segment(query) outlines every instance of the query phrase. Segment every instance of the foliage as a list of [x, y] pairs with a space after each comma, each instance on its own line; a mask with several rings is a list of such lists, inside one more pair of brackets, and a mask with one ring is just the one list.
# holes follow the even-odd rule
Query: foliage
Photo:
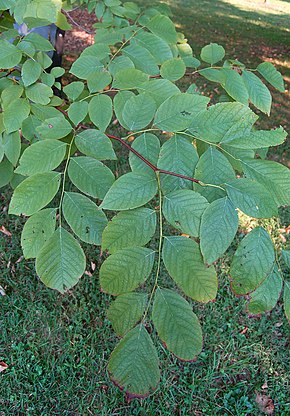
[[[123, 337], [111, 356], [108, 367], [112, 380], [124, 390], [129, 398], [147, 396], [157, 385], [160, 375], [157, 353], [148, 331], [151, 320], [161, 340], [174, 355], [186, 361], [194, 360], [202, 348], [202, 336], [200, 324], [189, 302], [179, 294], [179, 290], [195, 301], [208, 303], [216, 298], [218, 286], [217, 274], [213, 264], [231, 245], [238, 228], [238, 210], [249, 216], [260, 219], [275, 216], [279, 206], [289, 204], [289, 170], [283, 165], [255, 157], [268, 147], [283, 143], [287, 134], [282, 127], [268, 131], [256, 130], [254, 124], [258, 117], [249, 107], [249, 103], [269, 116], [272, 98], [264, 80], [280, 91], [284, 90], [283, 77], [270, 63], [266, 62], [251, 70], [238, 60], [227, 60], [217, 65], [226, 56], [223, 47], [214, 43], [203, 47], [199, 58], [210, 67], [202, 65], [181, 33], [177, 32], [165, 6], [143, 10], [131, 2], [122, 3], [118, 0], [85, 1], [89, 11], [95, 13], [97, 18], [95, 44], [87, 48], [72, 65], [71, 73], [78, 79], [64, 88], [65, 101], [54, 95], [54, 90], [61, 87], [56, 80], [63, 72], [61, 68], [55, 68], [49, 73], [51, 61], [46, 52], [53, 49], [51, 44], [33, 32], [21, 37], [13, 27], [14, 20], [19, 24], [24, 22], [31, 28], [55, 22], [66, 28], [68, 24], [62, 10], [80, 2], [61, 3], [57, 0], [19, 2], [2, 0], [0, 6], [2, 13], [1, 25], [6, 28], [0, 39], [1, 98], [0, 133], [1, 187], [10, 183], [15, 188], [9, 208], [9, 214], [29, 216], [22, 233], [22, 245], [25, 258], [35, 258], [37, 275], [46, 285], [63, 293], [75, 285], [85, 271], [85, 255], [76, 237], [83, 242], [102, 246], [109, 254], [99, 270], [101, 290], [116, 297], [107, 313], [117, 334]], [[284, 282], [279, 263], [280, 258], [267, 231], [259, 225], [242, 240], [235, 254], [230, 271], [232, 290], [239, 295], [250, 296], [249, 313], [256, 314], [273, 309], [280, 296]], [[209, 105], [210, 99], [196, 91], [195, 85], [190, 85], [185, 93], [176, 84], [188, 69], [222, 86], [228, 101]], [[113, 146], [114, 141], [129, 149], [131, 171], [116, 179], [111, 169], [116, 158]], [[170, 283], [161, 287], [159, 277], [162, 262], [178, 289], [173, 291]], [[123, 137], [117, 137], [109, 133], [114, 116], [122, 127]], [[289, 283], [285, 281], [283, 296], [286, 314], [289, 319]], [[155, 233], [158, 220], [158, 247], [147, 247]], [[172, 235], [163, 236], [165, 220], [173, 227]], [[288, 252], [284, 250], [283, 259], [289, 264]], [[110, 212], [121, 211], [114, 216]]]

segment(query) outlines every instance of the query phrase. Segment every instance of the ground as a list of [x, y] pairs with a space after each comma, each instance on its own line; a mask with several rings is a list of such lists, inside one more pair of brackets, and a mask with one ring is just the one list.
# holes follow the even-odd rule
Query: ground
[[[36, 280], [33, 261], [24, 261], [20, 247], [21, 219], [7, 216], [7, 207], [11, 191], [7, 189], [0, 194], [0, 370], [2, 360], [9, 367], [0, 374], [0, 415], [67, 416], [100, 415], [105, 416], [158, 415], [205, 415], [276, 415], [285, 416], [290, 413], [289, 390], [289, 327], [279, 303], [271, 314], [250, 319], [245, 312], [246, 300], [231, 295], [227, 274], [234, 247], [217, 264], [220, 282], [220, 290], [216, 302], [205, 305], [192, 304], [201, 321], [204, 333], [204, 348], [196, 363], [183, 363], [174, 358], [159, 343], [159, 351], [162, 367], [162, 380], [155, 394], [144, 400], [127, 403], [122, 394], [110, 383], [106, 371], [106, 365], [110, 352], [117, 342], [105, 313], [110, 301], [109, 296], [100, 293], [97, 270], [101, 260], [99, 251], [91, 247], [87, 248], [88, 258], [86, 274], [75, 288], [63, 296], [46, 288]], [[229, 57], [235, 57], [253, 67], [263, 60], [271, 60], [282, 71], [286, 81], [290, 82], [289, 41], [289, 2], [272, 0], [266, 6], [262, 1], [229, 0], [219, 1], [169, 0], [179, 29], [185, 32], [197, 56], [203, 45], [211, 41], [223, 44]], [[286, 127], [289, 116], [289, 95], [275, 94], [271, 118], [263, 117], [260, 125], [270, 128], [281, 124]], [[67, 67], [86, 44], [92, 42], [92, 36], [76, 26], [73, 32], [67, 36]], [[273, 232], [277, 246], [284, 244], [287, 238], [286, 228], [289, 223], [290, 210], [281, 209], [278, 230]], [[288, 145], [284, 144], [281, 150], [273, 149], [269, 156], [287, 164]], [[78, 10], [72, 17], [91, 31], [91, 18]], [[244, 218], [235, 245], [252, 224]], [[126, 163], [125, 152], [116, 168], [122, 172]], [[264, 223], [270, 231], [277, 227], [277, 220]], [[153, 2], [139, 0], [149, 5]]]

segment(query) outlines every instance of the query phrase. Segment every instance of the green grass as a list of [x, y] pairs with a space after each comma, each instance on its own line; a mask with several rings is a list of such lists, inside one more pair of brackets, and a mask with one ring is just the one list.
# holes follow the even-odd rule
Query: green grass
[[[195, 363], [184, 363], [177, 360], [164, 349], [153, 334], [161, 358], [162, 374], [161, 382], [155, 394], [142, 401], [126, 402], [122, 393], [110, 383], [105, 368], [110, 353], [117, 341], [104, 312], [109, 305], [110, 297], [100, 292], [97, 272], [91, 271], [91, 261], [99, 267], [101, 260], [99, 251], [89, 247], [87, 269], [93, 276], [85, 275], [76, 287], [63, 296], [44, 287], [37, 279], [33, 262], [23, 260], [20, 247], [21, 219], [7, 216], [7, 207], [10, 195], [6, 190], [0, 197], [0, 226], [4, 225], [12, 234], [11, 239], [0, 232], [0, 284], [6, 292], [6, 296], [0, 296], [0, 361], [6, 362], [10, 368], [0, 374], [0, 416], [20, 415], [51, 416], [57, 415], [72, 416], [92, 415], [96, 416], [167, 415], [222, 415], [263, 415], [255, 403], [256, 393], [263, 393], [274, 401], [276, 415], [286, 416], [290, 413], [289, 386], [289, 329], [280, 302], [272, 313], [255, 319], [249, 319], [244, 311], [245, 299], [233, 297], [230, 291], [227, 274], [234, 247], [218, 264], [220, 287], [217, 301], [206, 305], [192, 304], [201, 321], [204, 333], [204, 349]], [[288, 23], [286, 12], [290, 2], [272, 1], [266, 12], [260, 2], [259, 8], [253, 10], [253, 2], [237, 1], [215, 1], [171, 0], [167, 2], [173, 7], [174, 19], [189, 38], [197, 52], [206, 43], [213, 41], [223, 44], [228, 49], [228, 56], [234, 56], [252, 66], [266, 58], [279, 61], [282, 72], [289, 77], [289, 64], [286, 53], [289, 41]], [[262, 123], [269, 126], [287, 123], [286, 98], [275, 93], [273, 115], [269, 121], [264, 117]], [[281, 213], [281, 227], [289, 224], [290, 211], [285, 209]], [[122, 154], [116, 169], [123, 171], [127, 158]], [[272, 150], [271, 156], [283, 161], [283, 153], [276, 156]], [[281, 238], [277, 235], [277, 244], [281, 244]], [[167, 279], [163, 270], [162, 278]]]

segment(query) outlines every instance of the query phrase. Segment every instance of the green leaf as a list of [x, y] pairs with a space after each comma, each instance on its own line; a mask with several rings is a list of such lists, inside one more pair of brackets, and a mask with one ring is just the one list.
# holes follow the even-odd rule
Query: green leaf
[[262, 184], [271, 194], [272, 200], [274, 196], [274, 200], [278, 206], [283, 205], [290, 205], [290, 189], [289, 185], [290, 181], [290, 173], [289, 169], [285, 166], [279, 163], [272, 161], [267, 160], [249, 159], [245, 159], [242, 163], [243, 169], [247, 177], [255, 180]]
[[280, 127], [274, 130], [254, 130], [249, 133], [249, 135], [245, 136], [238, 137], [232, 140], [227, 142], [228, 145], [234, 147], [242, 149], [254, 149], [267, 148], [271, 146], [276, 146], [283, 143], [287, 137], [287, 133], [281, 125]]
[[235, 253], [231, 266], [230, 273], [232, 280], [231, 286], [233, 291], [238, 295], [243, 295], [254, 291], [265, 279], [272, 270], [275, 260], [275, 254], [273, 244], [269, 235], [265, 229], [261, 227], [257, 227], [252, 230], [240, 243]]
[[30, 111], [30, 107], [26, 99], [19, 98], [12, 101], [5, 107], [4, 112], [3, 122], [7, 133], [11, 133], [20, 129], [24, 120], [29, 116]]
[[179, 189], [164, 196], [163, 213], [166, 219], [171, 225], [185, 233], [198, 238], [199, 233], [201, 218], [204, 211], [209, 205], [206, 199], [198, 193], [188, 189]]
[[102, 70], [104, 66], [96, 56], [88, 55], [81, 55], [72, 65], [70, 72], [71, 73], [77, 77], [85, 80], [89, 78], [95, 71], [100, 71]]
[[[148, 161], [156, 167], [158, 159], [160, 150], [160, 142], [157, 136], [153, 134], [149, 133], [144, 133], [139, 136], [133, 141], [132, 148], [141, 154]], [[129, 157], [129, 163], [132, 171], [150, 174], [155, 176], [155, 172], [138, 157], [132, 152], [130, 152]]]
[[103, 199], [110, 188], [113, 184], [115, 179], [112, 171], [101, 162], [90, 157], [84, 156], [77, 157], [71, 158], [68, 169], [68, 174], [70, 179], [75, 186], [81, 191], [86, 194], [95, 198]]
[[105, 87], [109, 85], [113, 79], [108, 71], [104, 71], [100, 72], [96, 71], [89, 76], [87, 82], [88, 80], [88, 86], [90, 93], [94, 93], [99, 91], [103, 91]]
[[38, 253], [43, 246], [52, 235], [54, 233], [56, 224], [56, 210], [52, 208], [47, 208], [36, 213], [31, 216], [26, 222], [23, 228], [21, 236], [21, 244], [24, 256], [27, 259], [32, 258], [36, 258]]
[[224, 58], [225, 54], [225, 50], [222, 46], [215, 43], [211, 43], [202, 48], [201, 53], [201, 58], [203, 61], [208, 63], [212, 65], [220, 61]]
[[154, 234], [156, 229], [156, 212], [147, 208], [137, 208], [139, 209], [121, 212], [115, 216], [113, 218], [106, 227], [102, 236], [102, 250], [106, 249], [111, 253], [113, 253], [120, 249], [137, 246], [142, 246], [148, 243]]
[[193, 117], [200, 113], [201, 111], [205, 110], [209, 100], [208, 98], [197, 94], [180, 93], [170, 97], [165, 101], [161, 104], [156, 113], [154, 121], [155, 126], [162, 130], [173, 132], [184, 130], [189, 127], [192, 121]]
[[5, 157], [0, 163], [0, 188], [1, 188], [5, 186], [10, 182], [13, 177], [13, 166]]
[[149, 50], [149, 51], [155, 59], [158, 64], [162, 64], [163, 62], [172, 58], [173, 56], [170, 47], [167, 42], [160, 37], [148, 32], [141, 31], [133, 38], [137, 43], [142, 46]]
[[112, 86], [113, 88], [122, 89], [128, 89], [128, 90], [137, 88], [149, 79], [149, 76], [143, 72], [137, 69], [133, 68], [128, 68], [130, 69], [126, 69], [118, 71], [114, 76], [114, 80]]
[[171, 21], [169, 17], [159, 14], [155, 16], [146, 24], [147, 27], [152, 33], [166, 41], [166, 42], [170, 44], [172, 43], [176, 43], [177, 39], [177, 35], [174, 23]]
[[284, 80], [280, 72], [276, 70], [276, 69], [272, 63], [268, 62], [264, 62], [260, 64], [259, 64], [257, 68], [258, 72], [275, 88], [279, 91], [281, 92], [285, 92]]
[[284, 291], [283, 295], [284, 309], [285, 315], [289, 322], [290, 320], [290, 281], [285, 281], [284, 284]]
[[148, 297], [146, 294], [133, 292], [134, 293], [126, 293], [117, 297], [115, 301], [112, 302], [108, 310], [107, 315], [108, 318], [111, 322], [114, 330], [118, 336], [123, 336], [131, 329], [135, 326], [137, 322], [141, 319], [145, 309], [147, 303]]
[[246, 87], [248, 91], [250, 101], [252, 102], [254, 106], [266, 114], [270, 115], [271, 106], [272, 102], [272, 97], [269, 90], [263, 82], [254, 73], [244, 70], [242, 74], [242, 78]]
[[26, 88], [25, 92], [28, 99], [38, 104], [46, 105], [49, 104], [50, 100], [53, 95], [53, 91], [52, 90], [49, 86], [42, 83], [36, 83]]
[[112, 186], [106, 195], [101, 205], [101, 209], [116, 210], [124, 210], [136, 208], [146, 204], [148, 202], [153, 198], [157, 191], [157, 182], [155, 177], [142, 173], [136, 173], [132, 172], [121, 176]]
[[14, 67], [19, 64], [22, 58], [22, 52], [14, 45], [8, 41], [6, 40], [1, 39], [0, 42], [0, 69], [9, 69]]
[[248, 90], [244, 82], [244, 78], [237, 72], [233, 69], [223, 68], [222, 70], [224, 74], [225, 78], [225, 81], [223, 85], [222, 85], [225, 90], [228, 94], [230, 96], [235, 100], [240, 102], [246, 105], [248, 105], [249, 95]]
[[147, 248], [137, 247], [130, 247], [118, 251], [107, 258], [102, 264], [100, 271], [100, 283], [103, 291], [112, 295], [117, 295], [132, 291], [142, 284], [149, 276], [152, 270], [155, 254], [155, 252]]
[[158, 108], [167, 98], [168, 98], [173, 96], [180, 92], [179, 88], [173, 83], [170, 81], [166, 79], [150, 79], [150, 80], [144, 83], [138, 87], [138, 90], [141, 94], [141, 92], [145, 92], [150, 94], [154, 100]]
[[[162, 145], [158, 162], [158, 168], [170, 171], [187, 176], [192, 177], [195, 168], [198, 161], [198, 156], [195, 147], [186, 139], [180, 135], [174, 135]], [[164, 174], [161, 174], [161, 185], [163, 193], [167, 193], [177, 189], [184, 188], [192, 189], [192, 182], [188, 180]]]
[[101, 210], [88, 198], [80, 194], [72, 192], [66, 192], [64, 196], [62, 207], [64, 218], [76, 235], [83, 241], [90, 244], [100, 245], [101, 241], [102, 233], [108, 222], [106, 217], [102, 210]]
[[270, 193], [263, 185], [253, 180], [245, 178], [240, 179], [236, 179], [225, 184], [226, 189], [229, 197], [235, 207], [238, 208], [246, 214], [255, 218], [269, 218], [278, 214], [277, 206]]
[[140, 324], [129, 332], [126, 335], [119, 343], [111, 355], [108, 366], [108, 370], [111, 378], [115, 384], [125, 391], [127, 397], [131, 399], [135, 397], [140, 398], [144, 398], [148, 396], [152, 390], [156, 389], [158, 383], [160, 378], [159, 362], [156, 350], [149, 335], [144, 326]]
[[44, 284], [49, 287], [57, 290], [62, 293], [74, 286], [79, 280], [85, 271], [86, 261], [84, 253], [80, 245], [73, 237], [73, 236], [64, 229], [59, 227], [45, 244], [39, 252], [36, 259], [36, 272]]
[[263, 282], [255, 291], [250, 294], [250, 300], [247, 306], [247, 310], [250, 315], [255, 315], [270, 311], [275, 307], [280, 296], [282, 289], [283, 281], [280, 273], [276, 266], [273, 271], [269, 274]]
[[37, 81], [40, 77], [42, 73], [42, 67], [37, 61], [30, 59], [26, 61], [25, 61], [22, 67], [21, 73], [24, 86], [27, 87], [31, 85]]
[[83, 131], [77, 135], [75, 139], [75, 143], [79, 151], [88, 156], [90, 156], [98, 160], [115, 160], [116, 156], [111, 143], [110, 139], [103, 133], [95, 129], [89, 129], [84, 131]]
[[198, 244], [194, 241], [188, 238], [180, 236], [172, 236], [170, 237], [165, 237], [162, 254], [163, 260], [166, 268], [173, 279], [186, 295], [200, 302], [207, 302], [215, 299], [218, 285], [216, 273], [214, 267], [206, 267], [203, 261]]
[[29, 34], [24, 37], [25, 42], [29, 42], [34, 46], [36, 50], [44, 52], [48, 52], [53, 50], [54, 49], [51, 43], [43, 36], [39, 35], [39, 34], [34, 32], [30, 32]]
[[9, 214], [19, 215], [22, 214], [29, 216], [46, 206], [54, 197], [59, 189], [61, 178], [61, 174], [56, 172], [48, 172], [34, 175], [26, 179], [17, 186], [13, 194], [9, 207]]
[[186, 69], [186, 67], [182, 59], [178, 58], [173, 58], [171, 59], [166, 61], [162, 64], [160, 69], [160, 73], [162, 77], [171, 81], [176, 81], [184, 76]]
[[[206, 184], [220, 185], [229, 180], [235, 179], [235, 173], [231, 165], [228, 160], [221, 152], [210, 146], [202, 155], [197, 163], [196, 168], [194, 173], [194, 177], [199, 180]], [[225, 192], [221, 189], [209, 186], [205, 187], [203, 186], [195, 185], [195, 189], [199, 191], [209, 202], [211, 202], [218, 198], [225, 196]]]
[[223, 71], [223, 70], [211, 68], [205, 68], [201, 70], [199, 70], [199, 74], [206, 78], [207, 79], [213, 82], [217, 82], [221, 84], [224, 84], [226, 79], [225, 74]]
[[84, 89], [84, 83], [80, 81], [75, 81], [77, 82], [73, 82], [67, 85], [63, 88], [64, 93], [72, 100], [74, 101], [75, 100], [80, 96]]
[[129, 130], [129, 128], [126, 124], [123, 118], [123, 110], [125, 105], [127, 101], [133, 97], [135, 97], [134, 93], [130, 91], [119, 91], [114, 98], [114, 111], [117, 118], [120, 124], [127, 130]]
[[16, 166], [20, 155], [21, 149], [21, 141], [20, 136], [18, 131], [8, 134], [3, 133], [2, 143], [4, 152], [7, 158], [13, 165], [14, 166]]
[[88, 103], [85, 101], [80, 101], [78, 102], [73, 102], [68, 109], [68, 115], [70, 119], [74, 124], [76, 126], [82, 121], [83, 121], [86, 116], [88, 112]]
[[290, 250], [282, 250], [282, 257], [287, 267], [290, 268]]
[[202, 335], [202, 330], [197, 316], [192, 312], [192, 308], [187, 301], [175, 292], [171, 290], [157, 288], [155, 296], [152, 315], [153, 322], [159, 336], [169, 350], [180, 359], [187, 361], [191, 361], [195, 359], [197, 355], [201, 352], [203, 344]]
[[57, 139], [62, 138], [66, 136], [71, 132], [72, 128], [71, 124], [62, 116], [61, 115], [57, 117], [47, 118], [46, 118], [41, 125], [42, 126], [37, 127], [36, 130], [43, 140], [44, 139]]
[[132, 131], [140, 130], [146, 127], [150, 123], [154, 116], [156, 110], [156, 106], [155, 102], [149, 94], [144, 93], [136, 96], [133, 96], [127, 100], [124, 106], [122, 114], [122, 118], [126, 126]]
[[238, 228], [238, 216], [231, 201], [227, 198], [222, 198], [216, 200], [209, 205], [204, 212], [201, 220], [200, 237], [200, 245], [202, 254], [206, 263], [210, 264], [217, 260], [227, 249], [230, 245], [234, 238]]
[[207, 141], [215, 143], [228, 141], [238, 137], [248, 136], [252, 128], [252, 126], [258, 118], [252, 110], [240, 103], [230, 103], [220, 103], [209, 107], [208, 110], [204, 111], [197, 116], [189, 129], [189, 131], [198, 138], [202, 138]]
[[108, 68], [112, 76], [113, 76], [114, 78], [118, 71], [125, 70], [131, 68], [135, 68], [135, 67], [132, 61], [126, 56], [121, 55], [116, 57], [109, 63]]
[[147, 49], [137, 44], [131, 44], [123, 49], [123, 54], [129, 57], [134, 64], [136, 68], [142, 71], [147, 74], [154, 76], [159, 75], [159, 68], [157, 64], [155, 59]]
[[101, 131], [105, 131], [111, 121], [113, 113], [112, 112], [112, 101], [109, 96], [100, 94], [100, 95], [93, 97], [89, 103], [89, 116], [91, 120]]
[[53, 170], [58, 167], [65, 157], [67, 145], [66, 143], [56, 140], [46, 140], [37, 142], [26, 148], [21, 157], [20, 161], [20, 165], [15, 172], [22, 175], [26, 176], [30, 176], [39, 173], [47, 172]]

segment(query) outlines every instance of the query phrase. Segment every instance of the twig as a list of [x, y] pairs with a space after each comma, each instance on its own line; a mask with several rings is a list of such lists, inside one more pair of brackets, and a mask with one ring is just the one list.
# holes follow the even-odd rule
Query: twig
[[85, 28], [75, 21], [71, 15], [66, 10], [62, 9], [62, 11], [68, 18], [73, 24], [74, 25], [78, 27], [82, 30], [91, 35], [93, 35], [96, 33], [91, 31], [90, 31]]

